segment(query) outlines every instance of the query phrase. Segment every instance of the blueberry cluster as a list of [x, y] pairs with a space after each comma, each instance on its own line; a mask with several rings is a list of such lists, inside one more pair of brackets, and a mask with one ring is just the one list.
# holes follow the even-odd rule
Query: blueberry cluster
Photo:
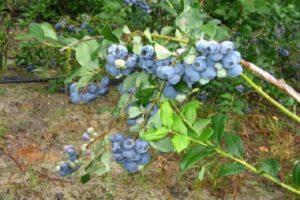
[[70, 91], [70, 99], [72, 103], [77, 104], [82, 103], [87, 104], [85, 103], [90, 103], [97, 99], [97, 97], [101, 96], [107, 93], [109, 88], [109, 86], [108, 88], [110, 82], [109, 78], [105, 76], [105, 77], [102, 78], [99, 84], [97, 84], [93, 83], [88, 85], [85, 90], [79, 90], [78, 86], [77, 88], [77, 83], [73, 83], [71, 84], [69, 89]]
[[150, 7], [145, 0], [124, 0], [125, 3], [131, 6], [135, 6], [143, 10], [148, 13], [152, 12], [151, 11]]
[[241, 56], [239, 52], [234, 49], [234, 44], [229, 41], [224, 41], [220, 43], [215, 41], [199, 40], [196, 44], [197, 55], [191, 59], [187, 59], [182, 62], [177, 61], [175, 57], [171, 57], [160, 60], [156, 59], [154, 47], [150, 45], [143, 46], [140, 55], [129, 55], [127, 48], [125, 46], [113, 44], [108, 49], [106, 69], [109, 74], [115, 77], [120, 77], [131, 73], [139, 68], [147, 73], [152, 74], [162, 80], [166, 80], [166, 84], [163, 90], [163, 95], [168, 98], [174, 99], [185, 95], [177, 92], [174, 86], [183, 81], [191, 88], [195, 83], [206, 84], [213, 79], [217, 77], [235, 77], [241, 74], [243, 70], [240, 64]]
[[54, 27], [57, 31], [61, 31], [66, 29], [69, 32], [80, 32], [85, 30], [89, 32], [89, 33], [93, 32], [93, 29], [89, 26], [87, 22], [83, 22], [80, 26], [81, 27], [76, 27], [76, 26], [72, 24], [69, 24], [65, 21], [67, 20], [63, 20], [59, 22], [54, 25]]
[[125, 46], [121, 45], [117, 45], [113, 44], [108, 48], [107, 63], [105, 66], [107, 73], [116, 78], [119, 78], [125, 75], [125, 76], [130, 74], [131, 73], [136, 69], [138, 61], [138, 56], [135, 54], [129, 54], [127, 49]]
[[124, 136], [122, 133], [117, 133], [110, 136], [110, 140], [112, 144], [113, 159], [118, 163], [122, 165], [124, 169], [130, 173], [134, 173], [139, 171], [142, 167], [148, 163], [149, 163], [150, 159], [149, 146], [148, 142], [139, 139], [135, 140], [134, 140], [129, 137]]
[[279, 56], [286, 58], [287, 57], [290, 55], [288, 50], [283, 48], [279, 48], [278, 51]]
[[57, 171], [58, 171], [60, 176], [66, 176], [70, 175], [79, 169], [80, 165], [79, 164], [78, 158], [78, 154], [75, 149], [73, 145], [68, 145], [64, 147], [64, 151], [67, 155], [69, 160], [65, 162], [60, 162], [62, 163], [58, 166], [57, 167]]

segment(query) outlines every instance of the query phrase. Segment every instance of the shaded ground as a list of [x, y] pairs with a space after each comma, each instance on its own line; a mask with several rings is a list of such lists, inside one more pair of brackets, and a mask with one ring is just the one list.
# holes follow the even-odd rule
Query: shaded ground
[[55, 172], [55, 167], [60, 161], [63, 155], [62, 149], [65, 144], [79, 144], [79, 140], [83, 131], [90, 126], [101, 132], [116, 128], [109, 127], [113, 120], [124, 130], [126, 129], [123, 122], [117, 122], [111, 113], [116, 101], [117, 94], [112, 91], [106, 96], [89, 105], [73, 105], [69, 104], [67, 96], [63, 94], [48, 94], [46, 88], [46, 84], [14, 84], [10, 85], [0, 85], [0, 134], [5, 135], [0, 141], [3, 151], [0, 151], [0, 199], [48, 199], [120, 199], [124, 200], [139, 199], [206, 199], [217, 199], [221, 196], [225, 199], [260, 199], [264, 200], [273, 199], [290, 199], [284, 192], [273, 186], [266, 186], [260, 182], [256, 182], [254, 177], [247, 175], [251, 178], [249, 182], [244, 181], [242, 186], [239, 186], [239, 191], [233, 191], [232, 187], [236, 187], [240, 180], [247, 177], [239, 177], [239, 180], [232, 179], [226, 183], [229, 188], [224, 190], [220, 193], [208, 191], [208, 187], [217, 187], [194, 182], [195, 172], [178, 180], [178, 157], [171, 155], [155, 155], [151, 163], [144, 172], [134, 175], [128, 175], [115, 163], [111, 173], [102, 177], [95, 177], [87, 185], [80, 185], [79, 176], [61, 179]]

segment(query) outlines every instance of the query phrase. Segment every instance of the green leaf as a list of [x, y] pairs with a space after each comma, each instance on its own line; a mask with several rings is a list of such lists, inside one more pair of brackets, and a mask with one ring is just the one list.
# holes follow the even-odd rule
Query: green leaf
[[158, 5], [165, 10], [175, 17], [177, 16], [177, 13], [175, 9], [171, 7], [167, 4], [166, 4], [162, 1], [160, 1]]
[[206, 35], [207, 35], [211, 38], [214, 38], [215, 34], [216, 34], [217, 26], [216, 24], [211, 21], [206, 24], [202, 26], [202, 29]]
[[210, 124], [211, 120], [209, 119], [198, 119], [194, 122], [193, 126], [195, 130], [196, 128], [197, 132], [198, 133], [200, 133], [201, 134], [204, 128], [208, 126]]
[[201, 16], [199, 11], [198, 8], [192, 8], [182, 13], [176, 17], [176, 22], [175, 20], [176, 25], [179, 29], [185, 33], [189, 32], [196, 29], [200, 29], [203, 23], [203, 17]]
[[188, 147], [190, 143], [190, 141], [187, 135], [174, 135], [172, 139], [172, 142], [174, 147], [178, 153], [179, 153]]
[[294, 166], [292, 172], [292, 178], [293, 182], [296, 186], [300, 186], [300, 162], [297, 162]]
[[141, 135], [141, 138], [147, 141], [152, 141], [159, 140], [163, 138], [169, 133], [169, 129], [165, 128], [166, 127], [162, 127], [159, 129], [155, 130], [151, 130]]
[[220, 144], [223, 136], [225, 123], [226, 121], [226, 115], [222, 114], [218, 114], [218, 115], [213, 116], [212, 121], [212, 127], [214, 131], [215, 135], [214, 134], [217, 143]]
[[144, 32], [144, 34], [151, 44], [152, 40], [151, 33], [150, 34], [150, 30], [148, 27]]
[[106, 151], [102, 154], [101, 158], [101, 162], [104, 164], [106, 172], [110, 171], [110, 165], [112, 158], [112, 153], [110, 151]]
[[56, 32], [55, 32], [50, 24], [45, 22], [46, 23], [42, 23], [41, 25], [41, 29], [42, 28], [44, 32], [44, 36], [51, 39], [56, 40], [57, 40], [57, 37]]
[[80, 44], [80, 45], [76, 47], [75, 52], [76, 50], [76, 58], [78, 62], [81, 66], [84, 66], [88, 64], [91, 59], [90, 47], [89, 47], [87, 43], [84, 43]]
[[132, 44], [133, 46], [133, 53], [138, 54], [142, 53], [141, 52], [141, 48], [142, 50], [143, 45], [141, 41], [142, 41], [142, 38], [139, 36], [135, 36], [134, 35]]
[[241, 139], [238, 135], [228, 133], [226, 134], [225, 135], [225, 141], [228, 152], [235, 156], [240, 157], [242, 157], [244, 152], [244, 150], [243, 143]]
[[155, 89], [152, 87], [150, 88], [139, 89], [138, 92], [137, 90], [135, 97], [136, 95], [136, 97], [139, 101], [141, 105], [145, 106], [149, 103], [150, 99], [151, 98], [153, 94]]
[[160, 116], [161, 110], [159, 110], [148, 120], [147, 124], [147, 128], [154, 128], [158, 129], [162, 127], [162, 124]]
[[170, 26], [166, 26], [162, 28], [161, 31], [161, 35], [167, 35], [171, 33], [174, 29], [174, 28]]
[[138, 74], [139, 73], [133, 73], [127, 76], [126, 77], [123, 82], [123, 90], [126, 91], [127, 91], [132, 88], [135, 87], [136, 81]]
[[193, 147], [182, 159], [180, 163], [180, 170], [183, 171], [184, 171], [192, 167], [198, 162], [211, 155], [214, 153], [214, 149], [213, 148], [209, 148], [201, 146], [195, 146], [197, 147]]
[[34, 36], [35, 37], [37, 38], [35, 39], [42, 40], [43, 40], [45, 36], [44, 34], [44, 30], [42, 28], [40, 24], [36, 23], [31, 23], [29, 26], [29, 30], [30, 34]]
[[174, 54], [168, 50], [168, 49], [161, 45], [157, 43], [156, 43], [154, 47], [156, 55], [158, 60], [160, 60], [168, 58]]
[[278, 161], [273, 159], [266, 159], [268, 160], [264, 160], [260, 165], [260, 170], [267, 173], [276, 178], [277, 178], [278, 173], [280, 169], [280, 165]]
[[194, 100], [192, 101], [191, 101], [183, 106], [182, 111], [187, 120], [190, 124], [193, 124], [195, 121], [197, 117], [197, 110], [200, 106], [200, 102], [195, 100]]
[[173, 152], [174, 150], [174, 149], [171, 138], [170, 137], [166, 137], [162, 139], [157, 141], [151, 141], [150, 144], [153, 148], [158, 150], [164, 153]]
[[81, 183], [84, 184], [85, 184], [91, 180], [90, 174], [88, 173], [84, 175], [81, 177]]
[[212, 128], [210, 127], [206, 128], [202, 131], [202, 132], [199, 138], [199, 140], [205, 142], [207, 141], [213, 136], [214, 132]]
[[118, 38], [114, 35], [110, 27], [108, 26], [104, 26], [102, 29], [101, 33], [103, 33], [100, 35], [103, 35], [105, 39], [109, 40], [113, 42], [117, 43], [119, 42]]
[[168, 101], [166, 101], [162, 103], [161, 110], [161, 118], [163, 125], [164, 125], [169, 128], [172, 126], [173, 122], [173, 111]]
[[129, 106], [128, 113], [130, 119], [133, 118], [134, 118], [142, 114], [143, 112], [140, 108], [135, 106], [131, 106], [130, 108]]
[[127, 93], [124, 94], [119, 98], [118, 105], [117, 107], [120, 108], [126, 107], [124, 106], [126, 105], [129, 98], [129, 94]]
[[244, 166], [238, 163], [234, 162], [230, 163], [227, 163], [223, 164], [219, 170], [218, 175], [218, 177], [220, 177], [234, 175], [244, 172]]
[[174, 115], [173, 117], [173, 121], [172, 130], [173, 130], [179, 133], [186, 134], [187, 134], [187, 129], [185, 125], [181, 119], [178, 115]]
[[127, 25], [125, 25], [122, 30], [123, 32], [123, 33], [127, 34], [131, 34], [131, 32]]
[[205, 166], [202, 166], [200, 171], [199, 171], [197, 179], [198, 178], [201, 182], [203, 180], [205, 173], [206, 169]]

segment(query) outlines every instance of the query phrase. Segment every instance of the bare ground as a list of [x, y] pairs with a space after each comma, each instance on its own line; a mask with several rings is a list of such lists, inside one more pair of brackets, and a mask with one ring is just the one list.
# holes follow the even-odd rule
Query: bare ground
[[62, 178], [57, 175], [54, 169], [63, 157], [62, 149], [65, 144], [79, 144], [79, 140], [83, 131], [90, 126], [101, 132], [117, 128], [109, 126], [112, 122], [117, 123], [121, 130], [126, 130], [124, 123], [116, 120], [111, 113], [117, 99], [117, 93], [112, 91], [106, 96], [89, 105], [73, 105], [69, 103], [66, 94], [49, 94], [46, 89], [46, 84], [13, 84], [9, 85], [0, 85], [0, 134], [6, 134], [0, 141], [0, 165], [0, 199], [22, 199], [26, 200], [47, 199], [83, 199], [118, 199], [122, 200], [141, 199], [163, 199], [202, 199], [207, 200], [221, 199], [260, 200], [291, 199], [289, 195], [273, 186], [265, 187], [260, 181], [249, 175], [251, 181], [246, 182], [236, 191], [231, 188], [239, 182], [232, 178], [227, 184], [228, 189], [222, 189], [221, 193], [212, 191], [208, 184], [200, 184], [193, 180], [197, 174], [193, 173], [178, 180], [178, 165], [179, 159], [174, 155], [164, 155], [158, 154], [154, 155], [151, 163], [141, 174], [129, 175], [116, 164], [113, 165], [112, 172], [102, 177], [94, 177], [87, 185], [82, 185], [79, 180], [79, 175], [68, 178]]

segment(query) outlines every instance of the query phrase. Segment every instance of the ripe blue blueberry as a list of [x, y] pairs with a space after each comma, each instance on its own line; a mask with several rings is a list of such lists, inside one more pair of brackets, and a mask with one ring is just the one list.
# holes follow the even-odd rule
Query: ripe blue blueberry
[[114, 77], [116, 77], [120, 75], [121, 75], [121, 74], [120, 70], [115, 67], [114, 65], [106, 64], [105, 66], [107, 73]]
[[218, 53], [220, 48], [219, 44], [215, 41], [208, 41], [207, 47], [206, 48], [206, 52], [209, 54], [216, 54]]
[[174, 63], [175, 58], [170, 57], [170, 58], [163, 59], [161, 60], [157, 60], [155, 63], [157, 67], [170, 66], [172, 66], [173, 61]]
[[227, 70], [227, 76], [230, 77], [236, 77], [240, 75], [243, 71], [243, 67], [242, 69], [241, 65], [235, 65], [234, 67]]
[[133, 158], [135, 156], [136, 152], [133, 150], [125, 150], [122, 152], [122, 156], [127, 159], [128, 158]]
[[125, 59], [127, 57], [128, 53], [128, 51], [126, 47], [122, 45], [118, 45], [114, 55], [117, 57], [115, 58], [121, 59]]
[[59, 22], [55, 24], [54, 28], [57, 30], [61, 30], [63, 28], [63, 24], [60, 22]]
[[81, 101], [81, 95], [77, 92], [73, 92], [72, 94], [71, 92], [70, 99], [73, 104], [79, 104]]
[[70, 93], [78, 92], [78, 90], [77, 83], [72, 83], [70, 86], [69, 91], [70, 89]]
[[107, 93], [108, 93], [109, 88], [107, 87], [108, 86], [104, 87], [100, 86], [102, 87], [98, 87], [97, 94], [96, 92], [97, 96], [101, 96]]
[[124, 164], [124, 168], [130, 173], [134, 173], [138, 171], [138, 164], [135, 162], [125, 162]]
[[211, 54], [208, 56], [208, 60], [209, 59], [216, 62], [219, 61], [221, 61], [224, 56], [223, 54], [219, 53], [215, 54]]
[[72, 161], [72, 162], [76, 160], [77, 158], [78, 160], [78, 153], [77, 155], [76, 151], [72, 151], [67, 153], [70, 161]]
[[208, 80], [211, 80], [215, 78], [217, 74], [215, 69], [212, 67], [207, 67], [206, 69], [201, 72], [201, 78]]
[[121, 153], [113, 153], [113, 159], [118, 162], [123, 160], [123, 157]]
[[135, 144], [134, 140], [130, 139], [125, 139], [123, 143], [123, 148], [126, 150], [130, 150], [134, 148]]
[[175, 85], [180, 82], [181, 78], [181, 76], [177, 74], [175, 74], [172, 78], [168, 79], [168, 82], [173, 85]]
[[123, 150], [121, 143], [117, 142], [113, 142], [112, 145], [112, 152], [115, 153], [121, 153]]
[[108, 49], [108, 54], [111, 54], [115, 55], [115, 51], [117, 50], [117, 45], [115, 44], [113, 44], [109, 46]]
[[200, 57], [196, 57], [194, 64], [194, 69], [198, 71], [201, 71], [205, 69], [206, 65], [206, 58], [203, 56], [198, 56]]
[[141, 159], [137, 161], [137, 164], [140, 165], [144, 165], [149, 163], [150, 159], [150, 155], [148, 152], [144, 154], [141, 154]]
[[194, 65], [191, 65], [185, 64], [185, 72], [186, 76], [187, 76], [194, 82], [198, 81], [200, 78], [200, 74], [198, 70], [197, 72], [194, 68]]
[[153, 46], [149, 45], [145, 45], [147, 46], [143, 46], [141, 50], [141, 57], [145, 59], [153, 59], [153, 58], [155, 54], [155, 52]]
[[238, 61], [236, 56], [232, 54], [229, 54], [223, 58], [222, 63], [223, 67], [227, 69], [233, 68], [234, 66], [238, 64]]
[[243, 93], [245, 88], [244, 87], [243, 85], [239, 85], [234, 88], [240, 93]]
[[232, 52], [234, 49], [234, 44], [230, 41], [224, 41], [220, 43], [220, 53], [224, 54], [228, 54]]
[[87, 90], [89, 93], [96, 94], [98, 89], [97, 85], [94, 83], [90, 84], [89, 84], [87, 88]]
[[135, 68], [137, 66], [138, 60], [138, 56], [134, 54], [132, 55], [131, 55], [127, 58], [126, 63], [126, 67], [129, 68]]
[[140, 59], [139, 62], [141, 68], [148, 73], [153, 74], [154, 74], [156, 70], [156, 66], [154, 61], [152, 60]]
[[172, 78], [175, 75], [175, 71], [173, 67], [169, 66], [161, 66], [163, 67], [158, 67], [156, 70], [156, 75], [160, 78], [165, 80], [168, 79]]
[[163, 95], [168, 98], [173, 99], [175, 99], [177, 95], [177, 93], [175, 89], [172, 85], [168, 85], [168, 84], [164, 87], [163, 91]]
[[108, 64], [113, 65], [115, 65], [116, 58], [113, 54], [109, 54], [106, 59]]
[[174, 70], [176, 74], [182, 76], [184, 73], [185, 72], [184, 65], [179, 63], [176, 63], [174, 67]]
[[86, 132], [85, 132], [82, 137], [82, 140], [85, 141], [89, 141], [90, 139], [90, 137], [88, 133]]
[[149, 145], [148, 142], [141, 140], [137, 139], [139, 140], [136, 140], [135, 149], [137, 153], [142, 154], [146, 153], [149, 149]]
[[116, 133], [112, 135], [109, 137], [109, 138], [111, 142], [118, 142], [122, 143], [125, 139], [125, 136], [121, 133]]
[[196, 48], [198, 52], [202, 53], [202, 55], [206, 55], [207, 54], [207, 50], [206, 50], [208, 46], [208, 41], [204, 40], [201, 40], [196, 43]]
[[101, 80], [100, 82], [100, 86], [102, 87], [106, 87], [109, 86], [110, 80], [108, 76], [104, 76]]
[[97, 94], [93, 94], [88, 92], [87, 93], [81, 94], [81, 98], [82, 102], [86, 104], [89, 103], [90, 103], [96, 100], [97, 98]]

